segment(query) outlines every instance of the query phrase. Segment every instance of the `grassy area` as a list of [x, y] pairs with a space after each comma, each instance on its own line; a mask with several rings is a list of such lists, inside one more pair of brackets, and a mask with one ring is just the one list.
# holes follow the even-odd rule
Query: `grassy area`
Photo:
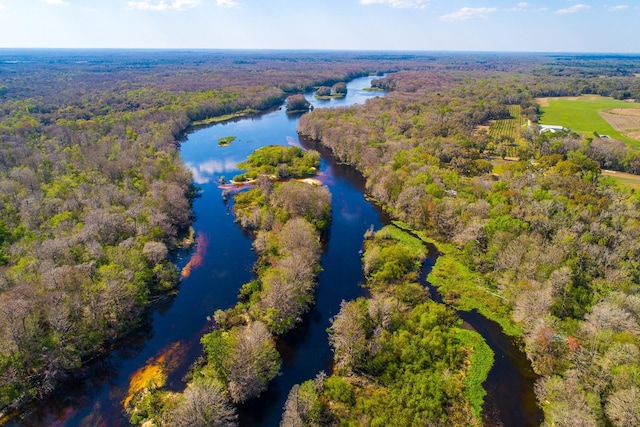
[[337, 94], [327, 95], [314, 95], [314, 98], [321, 100], [340, 99], [346, 97], [346, 93], [335, 93]]
[[515, 158], [514, 158], [510, 160], [508, 159], [494, 158], [492, 160], [493, 168], [492, 173], [496, 175], [501, 176], [504, 172], [506, 166], [513, 163], [519, 159]]
[[[436, 287], [445, 300], [456, 308], [463, 311], [471, 311], [475, 309], [485, 317], [499, 323], [504, 333], [510, 336], [522, 336], [522, 331], [512, 320], [510, 308], [500, 296], [484, 285], [484, 281], [481, 275], [470, 270], [462, 263], [456, 255], [457, 249], [452, 252], [441, 253], [427, 279]], [[437, 249], [442, 250], [444, 245], [439, 244]]]
[[[522, 330], [512, 321], [511, 310], [502, 297], [486, 286], [482, 275], [472, 271], [460, 261], [460, 252], [454, 245], [438, 242], [428, 237], [424, 231], [413, 231], [418, 236], [424, 241], [435, 245], [440, 254], [431, 272], [427, 278], [438, 290], [444, 300], [458, 310], [467, 311], [478, 310], [484, 317], [499, 323], [504, 333], [510, 336], [522, 336]], [[393, 225], [411, 232], [410, 226], [395, 220]]]
[[378, 232], [378, 238], [384, 238], [388, 237], [397, 241], [410, 250], [412, 254], [418, 258], [425, 258], [427, 255], [427, 250], [423, 242], [419, 239], [411, 235], [406, 231], [394, 225], [386, 226]]
[[640, 191], [640, 176], [624, 173], [612, 171], [603, 171], [602, 174], [607, 177], [613, 180], [618, 186], [622, 188], [631, 190]]
[[607, 135], [613, 138], [621, 140], [630, 145], [640, 147], [640, 141], [626, 137], [620, 132], [614, 129], [598, 112], [604, 110], [619, 108], [638, 108], [638, 106], [628, 102], [616, 100], [612, 98], [591, 95], [575, 98], [548, 98], [548, 105], [542, 105], [541, 108], [542, 113], [540, 123], [548, 125], [560, 125], [582, 134], [591, 135], [595, 132], [601, 135]]
[[482, 385], [487, 378], [489, 372], [494, 362], [494, 353], [478, 332], [464, 329], [459, 329], [455, 331], [457, 337], [464, 347], [470, 351], [470, 364], [464, 379], [465, 389], [464, 393], [469, 400], [475, 415], [480, 419], [485, 396], [487, 393]]
[[243, 117], [248, 115], [257, 113], [257, 110], [252, 109], [248, 109], [235, 113], [213, 117], [206, 119], [193, 122], [191, 124], [192, 127], [207, 125], [227, 121], [236, 118]]
[[237, 138], [234, 136], [229, 136], [221, 138], [220, 138], [218, 142], [220, 146], [227, 146], [231, 144]]
[[526, 141], [522, 137], [522, 131], [528, 121], [521, 115], [521, 105], [509, 105], [508, 108], [511, 118], [507, 119], [496, 120], [491, 123], [488, 133], [490, 137], [497, 141], [504, 137], [508, 137], [514, 143], [505, 147], [505, 153], [507, 157], [517, 157], [519, 146], [525, 145]]

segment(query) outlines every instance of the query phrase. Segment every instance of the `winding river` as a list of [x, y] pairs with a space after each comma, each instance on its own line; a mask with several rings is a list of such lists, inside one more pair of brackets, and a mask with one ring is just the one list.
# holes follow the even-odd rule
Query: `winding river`
[[[192, 132], [182, 144], [181, 153], [184, 161], [193, 173], [194, 180], [202, 189], [202, 195], [194, 204], [197, 245], [194, 251], [178, 255], [175, 261], [184, 274], [179, 293], [161, 303], [151, 316], [150, 327], [89, 368], [88, 381], [79, 382], [52, 399], [39, 403], [37, 409], [8, 425], [21, 426], [129, 426], [122, 412], [122, 402], [126, 398], [132, 378], [143, 374], [149, 365], [161, 366], [168, 376], [167, 386], [175, 391], [184, 388], [183, 376], [202, 353], [199, 338], [211, 328], [211, 315], [215, 310], [227, 308], [235, 304], [239, 287], [253, 278], [252, 267], [256, 259], [251, 247], [252, 239], [235, 224], [230, 204], [224, 201], [219, 187], [220, 177], [231, 178], [239, 172], [237, 165], [258, 147], [271, 144], [294, 145], [317, 149], [322, 155], [320, 180], [331, 190], [333, 218], [322, 258], [322, 271], [316, 291], [316, 304], [295, 330], [278, 340], [278, 348], [283, 357], [282, 372], [263, 395], [240, 408], [241, 426], [278, 426], [284, 403], [291, 386], [314, 377], [320, 371], [329, 371], [332, 357], [326, 330], [330, 320], [339, 310], [341, 301], [353, 299], [364, 294], [360, 252], [364, 233], [372, 224], [376, 230], [390, 221], [382, 211], [364, 198], [364, 179], [355, 169], [336, 163], [326, 149], [299, 139], [297, 132], [298, 117], [289, 115], [280, 109], [269, 113], [222, 123]], [[486, 383], [489, 392], [485, 409], [488, 425], [519, 426], [536, 425], [541, 421], [533, 393], [534, 376], [524, 354], [500, 331], [499, 326], [474, 313], [460, 313], [463, 320], [483, 335], [496, 354], [496, 363]], [[369, 98], [381, 94], [362, 90], [370, 86], [371, 76], [349, 81], [347, 98], [321, 101], [308, 97], [315, 107], [332, 107], [363, 103]], [[425, 264], [422, 278], [427, 286], [426, 275], [438, 256], [434, 249]], [[237, 137], [230, 146], [220, 146], [217, 140], [230, 136]]]

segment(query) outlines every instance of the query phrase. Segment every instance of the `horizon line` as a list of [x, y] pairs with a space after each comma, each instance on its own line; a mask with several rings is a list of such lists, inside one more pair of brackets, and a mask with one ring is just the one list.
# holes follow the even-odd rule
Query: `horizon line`
[[453, 49], [441, 50], [433, 49], [429, 50], [425, 49], [374, 49], [364, 48], [360, 49], [320, 48], [196, 48], [182, 47], [178, 48], [156, 47], [0, 47], [0, 52], [5, 51], [18, 51], [22, 50], [31, 51], [155, 51], [178, 52], [196, 52], [215, 51], [238, 52], [328, 52], [353, 53], [357, 52], [378, 53], [468, 53], [503, 54], [530, 54], [534, 55], [563, 54], [596, 55], [625, 55], [629, 56], [640, 55], [640, 51], [635, 52], [615, 51], [527, 51], [505, 50], [457, 50]]

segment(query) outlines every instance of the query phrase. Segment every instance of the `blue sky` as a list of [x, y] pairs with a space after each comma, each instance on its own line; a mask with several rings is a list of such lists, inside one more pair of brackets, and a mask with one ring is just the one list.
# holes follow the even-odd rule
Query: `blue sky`
[[505, 0], [0, 0], [0, 47], [125, 48], [175, 48], [420, 50], [587, 52], [640, 52], [640, 0], [530, 0], [526, 2]]

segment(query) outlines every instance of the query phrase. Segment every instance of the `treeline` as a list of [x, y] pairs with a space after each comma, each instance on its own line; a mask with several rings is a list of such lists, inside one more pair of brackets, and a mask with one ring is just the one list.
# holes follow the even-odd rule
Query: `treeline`
[[482, 426], [480, 413], [484, 395], [482, 386], [493, 360], [492, 352], [476, 332], [460, 329], [461, 322], [452, 310], [429, 299], [428, 291], [416, 282], [427, 251], [422, 242], [390, 225], [375, 233], [368, 233], [363, 260], [363, 266], [371, 296], [343, 303], [330, 328], [330, 340], [334, 350], [334, 369], [330, 377], [321, 372], [315, 379], [293, 387], [285, 405], [281, 426], [360, 425], [391, 425], [404, 426], [425, 425]]
[[[299, 131], [329, 146], [340, 160], [355, 166], [367, 177], [367, 191], [394, 215], [418, 230], [425, 230], [440, 241], [451, 280], [442, 279], [445, 300], [464, 309], [475, 309], [500, 322], [508, 333], [523, 336], [528, 356], [536, 372], [543, 376], [535, 389], [549, 425], [634, 425], [639, 418], [640, 327], [639, 282], [640, 231], [638, 211], [640, 200], [636, 194], [621, 191], [601, 175], [595, 148], [604, 144], [565, 134], [539, 138], [535, 161], [524, 160], [505, 165], [496, 175], [485, 151], [487, 135], [473, 130], [506, 105], [505, 101], [522, 98], [524, 110], [531, 105], [530, 75], [490, 73], [479, 79], [474, 73], [441, 75], [435, 72], [394, 74], [396, 92], [362, 106], [329, 111], [317, 110], [301, 119]], [[549, 78], [559, 91], [572, 81]]]
[[[218, 310], [214, 315], [215, 329], [201, 338], [206, 356], [191, 374], [192, 378], [185, 393], [177, 394], [150, 387], [140, 392], [128, 409], [133, 423], [151, 422], [155, 425], [234, 425], [232, 418], [228, 424], [215, 424], [219, 415], [213, 410], [208, 409], [197, 393], [212, 393], [224, 402], [224, 407], [235, 414], [233, 407], [259, 395], [279, 372], [281, 360], [275, 345], [276, 337], [294, 328], [313, 303], [321, 252], [320, 233], [328, 227], [331, 219], [331, 196], [325, 187], [295, 181], [275, 182], [268, 175], [260, 174], [257, 179], [255, 188], [234, 195], [234, 213], [239, 224], [254, 235], [254, 247], [258, 254], [258, 260], [254, 268], [257, 278], [241, 287], [237, 305], [226, 310]], [[265, 147], [253, 153], [247, 163], [255, 165], [258, 160], [276, 154], [281, 164], [292, 169], [302, 154], [298, 147]]]

